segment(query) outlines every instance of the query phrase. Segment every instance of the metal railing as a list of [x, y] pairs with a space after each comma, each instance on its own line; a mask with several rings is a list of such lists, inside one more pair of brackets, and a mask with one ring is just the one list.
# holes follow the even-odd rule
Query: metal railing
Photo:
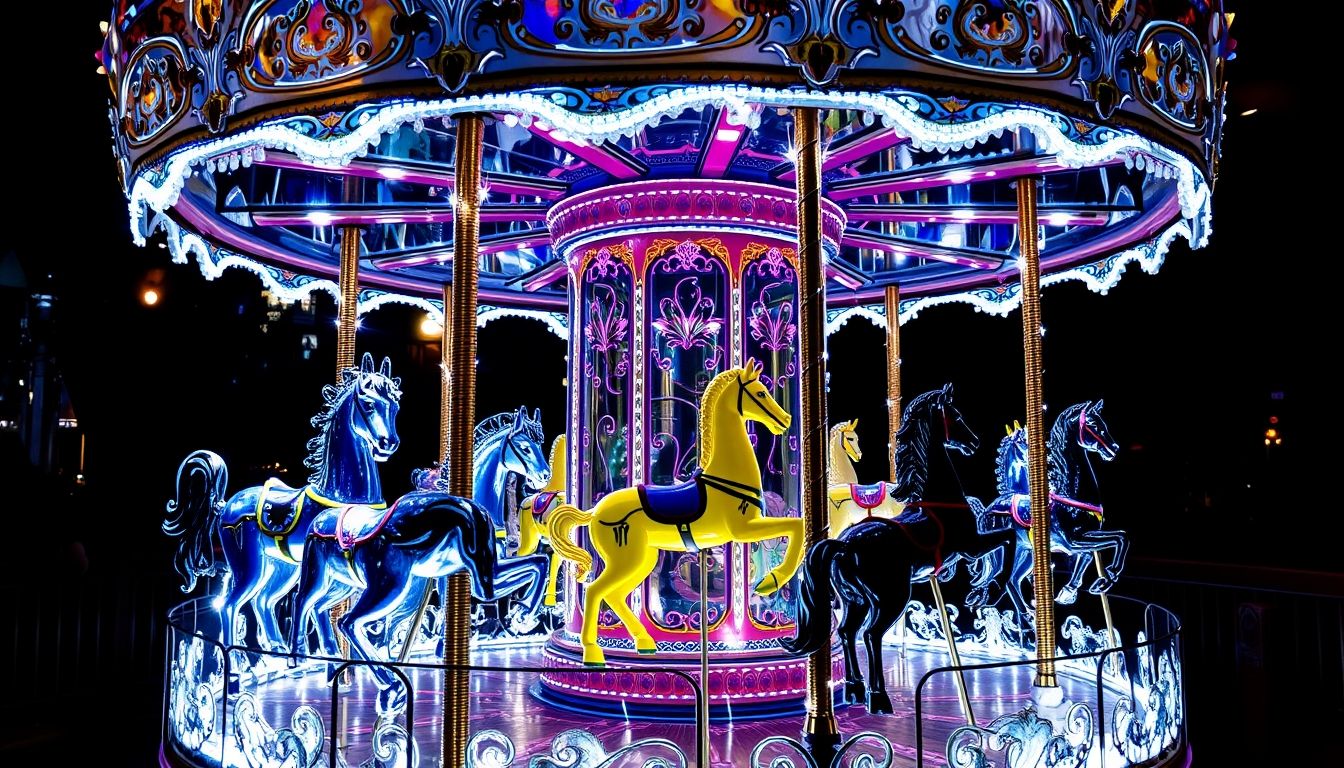
[[[264, 754], [296, 754], [282, 750], [304, 750], [296, 756], [298, 765], [312, 765], [314, 753], [297, 732], [306, 728], [308, 741], [325, 748], [330, 768], [351, 765], [344, 753], [364, 730], [364, 723], [343, 727], [342, 713], [353, 704], [341, 702], [342, 681], [347, 671], [371, 673], [381, 669], [391, 673], [407, 693], [404, 712], [393, 719], [377, 716], [364, 746], [373, 754], [393, 743], [392, 752], [417, 750], [416, 679], [421, 674], [440, 676], [457, 672], [468, 674], [541, 675], [558, 671], [549, 667], [518, 665], [448, 665], [437, 662], [381, 662], [277, 652], [221, 643], [211, 635], [219, 629], [215, 622], [203, 627], [199, 619], [216, 613], [204, 597], [178, 605], [168, 615], [162, 743], [189, 763], [200, 765], [204, 759], [215, 766], [249, 765], [239, 754], [231, 760], [231, 745], [242, 752], [258, 746]], [[244, 692], [240, 676], [264, 666], [272, 659], [271, 669], [328, 666], [326, 703], [330, 721], [323, 724], [309, 698], [290, 712], [290, 729], [268, 723], [256, 733], [273, 735], [264, 744], [250, 743], [248, 720], [265, 717], [266, 702], [256, 702], [254, 694]], [[584, 669], [588, 673], [625, 675], [668, 674], [685, 682], [696, 704], [693, 744], [684, 746], [693, 747], [707, 738], [699, 704], [703, 693], [697, 679], [683, 670], [667, 667], [640, 667], [634, 670], [603, 666]], [[623, 751], [636, 748], [681, 750], [683, 746], [670, 739], [648, 738], [619, 748]], [[476, 732], [468, 751], [480, 740], [509, 738], [494, 729]], [[374, 761], [372, 765], [412, 765], [393, 758], [386, 762]], [[434, 765], [421, 754], [418, 765]], [[351, 688], [364, 681], [352, 679]]]

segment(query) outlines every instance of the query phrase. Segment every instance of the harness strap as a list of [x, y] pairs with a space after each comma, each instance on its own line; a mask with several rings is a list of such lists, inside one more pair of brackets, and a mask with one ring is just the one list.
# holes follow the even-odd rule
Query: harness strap
[[[350, 505], [350, 502], [341, 502], [326, 498], [317, 493], [313, 488], [314, 487], [310, 485], [305, 487], [305, 494], [314, 501], [325, 507], [332, 508]], [[385, 502], [365, 504], [361, 503], [356, 505], [365, 506], [374, 509], [385, 509], [389, 505]]]
[[907, 528], [907, 524], [901, 522], [895, 519], [869, 516], [864, 520], [873, 520], [897, 526], [911, 543], [917, 548], [925, 552], [933, 552], [935, 564], [934, 576], [939, 575], [943, 566], [942, 548], [945, 542], [945, 529], [940, 519], [935, 515], [929, 514], [928, 518], [935, 522], [938, 529], [938, 539], [935, 545], [929, 546], [923, 544], [916, 539]]
[[1097, 519], [1099, 523], [1103, 522], [1103, 508], [1099, 505], [1093, 505], [1058, 495], [1052, 492], [1049, 495], [1050, 500], [1072, 508], [1085, 510], [1091, 514]]
[[741, 501], [737, 510], [745, 515], [748, 505], [754, 506], [759, 510], [764, 511], [764, 507], [757, 488], [716, 476], [700, 473], [698, 476], [705, 485]]

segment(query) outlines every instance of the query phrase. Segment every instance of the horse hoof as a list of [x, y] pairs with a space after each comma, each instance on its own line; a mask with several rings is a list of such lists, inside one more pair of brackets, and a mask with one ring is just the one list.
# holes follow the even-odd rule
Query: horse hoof
[[1089, 592], [1094, 595], [1099, 595], [1106, 594], [1113, 585], [1113, 581], [1103, 578], [1098, 578], [1089, 588]]
[[1056, 599], [1057, 604], [1068, 605], [1075, 602], [1077, 594], [1076, 590], [1067, 587], [1062, 589]]
[[583, 657], [583, 665], [586, 667], [602, 667], [606, 665], [605, 656], [603, 652], [599, 649], [595, 649], [591, 651], [585, 650]]
[[988, 592], [987, 588], [982, 587], [974, 590], [969, 593], [966, 600], [966, 607], [973, 613], [987, 604]]
[[863, 681], [853, 682], [846, 681], [844, 688], [844, 704], [857, 705], [866, 701], [866, 690]]
[[657, 649], [655, 641], [650, 638], [646, 640], [637, 640], [635, 644], [636, 650], [639, 655], [646, 656], [656, 655]]
[[893, 714], [894, 710], [887, 692], [868, 691], [867, 696], [867, 709], [870, 714]]

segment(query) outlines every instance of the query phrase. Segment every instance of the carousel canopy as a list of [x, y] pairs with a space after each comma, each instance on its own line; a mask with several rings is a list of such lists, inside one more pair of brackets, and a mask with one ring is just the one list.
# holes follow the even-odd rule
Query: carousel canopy
[[340, 233], [353, 226], [361, 238], [361, 312], [395, 300], [439, 313], [443, 284], [452, 280], [455, 115], [486, 115], [480, 285], [482, 314], [536, 313], [563, 334], [571, 256], [588, 235], [651, 224], [786, 232], [795, 222], [791, 107], [823, 109], [828, 293], [832, 328], [857, 312], [881, 322], [883, 288], [900, 284], [904, 318], [931, 304], [959, 301], [1002, 314], [1018, 304], [1016, 177], [1042, 178], [1039, 206], [1043, 285], [1075, 278], [1104, 293], [1133, 261], [1154, 272], [1177, 235], [1198, 248], [1207, 239], [1224, 99], [1223, 66], [1234, 45], [1218, 0], [804, 0], [643, 0], [463, 0], [266, 0], [251, 3], [196, 0], [117, 1], [100, 58], [110, 81], [114, 151], [137, 243], [162, 230], [176, 262], [194, 257], [209, 278], [232, 266], [252, 270], [280, 297], [296, 298], [321, 289], [336, 295]]

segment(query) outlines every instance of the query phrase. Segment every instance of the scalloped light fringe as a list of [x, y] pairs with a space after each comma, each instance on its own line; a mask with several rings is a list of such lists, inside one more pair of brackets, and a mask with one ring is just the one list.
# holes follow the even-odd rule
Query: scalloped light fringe
[[[886, 94], [854, 92], [802, 92], [752, 87], [715, 85], [689, 87], [658, 96], [621, 113], [576, 115], [534, 92], [394, 104], [361, 115], [357, 129], [335, 140], [318, 140], [277, 122], [175, 152], [158, 170], [143, 169], [133, 180], [128, 203], [133, 241], [141, 247], [156, 229], [165, 229], [174, 262], [185, 263], [193, 251], [206, 278], [212, 279], [231, 266], [256, 273], [267, 287], [281, 297], [297, 301], [320, 289], [339, 296], [334, 281], [315, 279], [298, 287], [286, 287], [275, 277], [278, 271], [237, 253], [212, 247], [161, 214], [175, 203], [186, 180], [200, 164], [212, 173], [219, 157], [233, 169], [264, 157], [265, 148], [286, 150], [317, 166], [340, 167], [379, 143], [381, 136], [408, 124], [422, 125], [426, 118], [449, 118], [461, 112], [519, 112], [522, 123], [539, 120], [568, 140], [598, 143], [628, 135], [683, 110], [711, 105], [729, 108], [733, 121], [751, 127], [759, 118], [748, 105], [761, 101], [803, 107], [861, 109], [881, 117], [885, 125], [909, 137], [916, 148], [943, 151], [971, 147], [1007, 130], [1030, 129], [1041, 149], [1054, 152], [1072, 168], [1092, 165], [1123, 155], [1127, 166], [1176, 180], [1183, 219], [1156, 237], [1108, 261], [1107, 275], [1100, 279], [1079, 268], [1043, 277], [1042, 286], [1072, 279], [1083, 280], [1092, 290], [1106, 293], [1130, 261], [1137, 261], [1146, 272], [1156, 273], [1175, 234], [1183, 235], [1194, 249], [1206, 244], [1211, 225], [1210, 191], [1202, 176], [1186, 158], [1135, 134], [1118, 131], [1119, 136], [1095, 147], [1079, 144], [1065, 136], [1045, 111], [1016, 107], [967, 124], [944, 125], [923, 119], [911, 107]], [[1021, 301], [1017, 296], [995, 303], [972, 291], [902, 303], [901, 322], [911, 320], [925, 307], [954, 302], [968, 303], [980, 310], [1004, 316]], [[424, 308], [431, 316], [441, 318], [441, 308], [431, 300], [391, 293], [373, 293], [359, 305], [360, 315], [386, 303], [401, 303]], [[564, 320], [555, 313], [494, 307], [478, 316], [478, 324], [503, 315], [534, 317], [565, 338]], [[856, 314], [885, 327], [882, 309], [855, 306], [827, 323], [828, 335]], [[146, 221], [145, 205], [159, 214]], [[1196, 237], [1190, 219], [1202, 224]]]

